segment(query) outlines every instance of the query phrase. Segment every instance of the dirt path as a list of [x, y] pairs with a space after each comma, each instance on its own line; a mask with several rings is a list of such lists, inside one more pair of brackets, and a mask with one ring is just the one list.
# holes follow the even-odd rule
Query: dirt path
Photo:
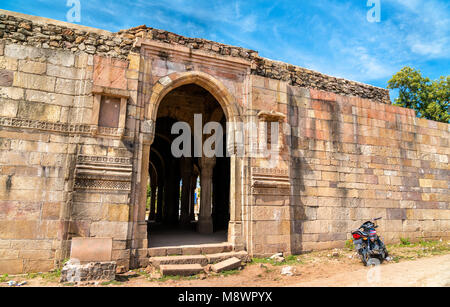
[[382, 286], [395, 287], [399, 286], [416, 287], [435, 287], [450, 286], [450, 255], [446, 255], [412, 261], [382, 265], [371, 269], [366, 268], [352, 272], [340, 273], [327, 278], [321, 278], [313, 281], [297, 283], [289, 286], [321, 286], [343, 287], [350, 286]]
[[[241, 271], [234, 271], [217, 274], [213, 273], [202, 274], [188, 278], [168, 277], [156, 277], [144, 270], [136, 270], [129, 275], [123, 276], [118, 276], [116, 281], [105, 283], [93, 283], [80, 286], [109, 287], [246, 287], [320, 286], [450, 286], [450, 241], [428, 241], [421, 243], [402, 245], [392, 245], [388, 247], [392, 260], [374, 268], [368, 268], [363, 266], [357, 254], [352, 250], [347, 249], [319, 251], [296, 256], [286, 257], [285, 262], [277, 263], [268, 259], [255, 259]], [[28, 286], [74, 286], [74, 284], [59, 284], [59, 275], [54, 273], [47, 274], [30, 274], [23, 276], [0, 277], [0, 287], [7, 286], [7, 280], [26, 281]], [[288, 276], [281, 274], [282, 270], [288, 266], [292, 268], [293, 276]]]

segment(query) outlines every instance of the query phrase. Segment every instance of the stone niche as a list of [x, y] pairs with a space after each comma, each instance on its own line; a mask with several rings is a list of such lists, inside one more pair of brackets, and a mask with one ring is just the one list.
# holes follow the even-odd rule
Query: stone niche
[[94, 98], [94, 102], [91, 123], [93, 127], [93, 134], [97, 136], [122, 137], [125, 131], [126, 117], [127, 103], [129, 96], [128, 91], [121, 90], [102, 87], [100, 86], [95, 86], [93, 90]]

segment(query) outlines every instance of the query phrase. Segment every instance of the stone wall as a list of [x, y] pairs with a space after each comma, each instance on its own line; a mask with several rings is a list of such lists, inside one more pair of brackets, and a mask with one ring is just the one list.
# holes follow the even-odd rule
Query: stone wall
[[352, 230], [371, 218], [382, 217], [379, 230], [387, 242], [398, 242], [401, 236], [412, 240], [448, 238], [450, 226], [449, 159], [450, 150], [449, 145], [450, 125], [417, 118], [414, 111], [361, 98], [338, 95], [328, 92], [291, 86], [288, 82], [279, 81], [253, 76], [252, 81], [252, 103], [247, 107], [254, 114], [267, 109], [286, 116], [283, 138], [283, 146], [275, 169], [268, 169], [266, 159], [253, 159], [250, 171], [253, 179], [251, 220], [255, 223], [252, 238], [253, 254], [268, 255], [277, 251], [289, 250], [293, 253], [326, 248], [343, 247]]
[[0, 100], [1, 104], [0, 113], [0, 209], [0, 271], [10, 273], [48, 270], [54, 267], [55, 260], [60, 259], [63, 244], [64, 226], [60, 219], [65, 216], [65, 206], [70, 186], [71, 169], [77, 148], [69, 131], [74, 131], [75, 135], [85, 129], [84, 122], [86, 115], [84, 106], [89, 104], [90, 83], [86, 80], [92, 78], [86, 67], [89, 58], [84, 56], [77, 56], [70, 52], [51, 50], [6, 43], [3, 40], [0, 44]]
[[[137, 77], [127, 73], [128, 61], [117, 62], [97, 58], [84, 52], [75, 53], [58, 49], [49, 49], [17, 44], [7, 41], [0, 41], [0, 196], [0, 272], [17, 273], [35, 271], [47, 271], [68, 256], [72, 236], [114, 237], [113, 259], [128, 267], [129, 254], [126, 250], [129, 222], [132, 159], [134, 150], [132, 145], [136, 127], [133, 123], [137, 96]], [[110, 92], [123, 91], [129, 95], [127, 126], [123, 134], [117, 129], [100, 130], [93, 124], [94, 92], [106, 85]], [[98, 185], [96, 167], [104, 170], [105, 166], [123, 170], [123, 176], [110, 176]], [[121, 74], [122, 79], [116, 77]]]
[[449, 149], [450, 125], [417, 118], [412, 110], [354, 97], [347, 97], [314, 90], [301, 90], [288, 86], [288, 116], [293, 132], [285, 138], [291, 149], [291, 179], [293, 186], [293, 232], [294, 252], [322, 248], [341, 247], [350, 236], [350, 231], [357, 228], [366, 220], [376, 217], [382, 217], [379, 230], [387, 242], [398, 242], [400, 237], [416, 240], [420, 238], [432, 239], [449, 238], [450, 221], [449, 164]]

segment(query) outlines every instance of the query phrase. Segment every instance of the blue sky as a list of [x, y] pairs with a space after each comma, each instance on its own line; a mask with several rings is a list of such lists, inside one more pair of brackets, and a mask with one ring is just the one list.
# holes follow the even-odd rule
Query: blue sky
[[[450, 67], [450, 0], [380, 0], [381, 8], [381, 21], [372, 23], [367, 20], [367, 12], [371, 9], [367, 5], [367, 0], [282, 0], [278, 1], [258, 0], [140, 0], [129, 1], [104, 0], [81, 0], [81, 24], [112, 31], [116, 31], [144, 24], [151, 27], [167, 30], [186, 36], [204, 38], [224, 43], [257, 50], [261, 56], [290, 63], [331, 75], [383, 87], [387, 87], [387, 82], [393, 74], [408, 65], [421, 70], [425, 76], [435, 79], [442, 75], [449, 75]], [[2, 0], [0, 7], [4, 9], [66, 21], [67, 10], [66, 0]]]

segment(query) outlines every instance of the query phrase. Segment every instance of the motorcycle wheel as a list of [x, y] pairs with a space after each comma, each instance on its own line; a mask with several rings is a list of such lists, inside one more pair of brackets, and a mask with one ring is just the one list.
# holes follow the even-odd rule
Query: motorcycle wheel
[[362, 261], [365, 267], [366, 266], [368, 265], [368, 262], [370, 258], [368, 254], [369, 253], [362, 253], [360, 256]]
[[389, 254], [386, 248], [384, 248], [383, 252], [384, 250], [384, 259], [383, 260], [387, 259], [389, 256]]

